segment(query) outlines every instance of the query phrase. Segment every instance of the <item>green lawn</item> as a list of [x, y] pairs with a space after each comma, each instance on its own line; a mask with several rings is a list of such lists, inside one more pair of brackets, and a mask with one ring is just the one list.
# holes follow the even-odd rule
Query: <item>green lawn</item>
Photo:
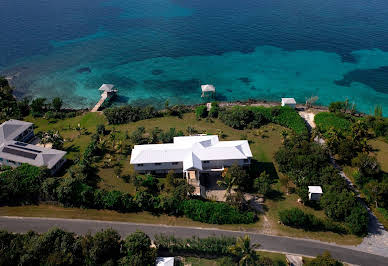
[[379, 139], [374, 139], [369, 141], [368, 143], [372, 146], [374, 150], [374, 154], [377, 158], [380, 164], [382, 169], [384, 172], [388, 172], [388, 143], [383, 140], [382, 138], [377, 138]]

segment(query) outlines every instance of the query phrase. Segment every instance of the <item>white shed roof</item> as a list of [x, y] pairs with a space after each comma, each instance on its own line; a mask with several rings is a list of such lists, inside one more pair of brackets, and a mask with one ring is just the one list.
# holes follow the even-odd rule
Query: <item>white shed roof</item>
[[252, 154], [247, 140], [229, 141], [219, 141], [218, 136], [216, 135], [210, 135], [206, 136], [190, 136], [174, 137], [174, 143], [164, 144], [135, 145], [131, 157], [131, 164], [161, 163], [168, 162], [183, 162], [183, 169], [185, 170], [193, 168], [202, 170], [202, 161], [209, 160], [227, 160], [246, 159], [252, 157]]
[[215, 92], [215, 88], [214, 86], [210, 84], [205, 84], [207, 85], [201, 85], [202, 92]]
[[282, 103], [287, 104], [296, 104], [296, 102], [294, 98], [282, 98]]
[[156, 262], [156, 266], [174, 266], [174, 257], [157, 257]]
[[321, 186], [308, 186], [309, 192], [310, 193], [317, 193], [321, 194], [323, 193], [322, 190]]

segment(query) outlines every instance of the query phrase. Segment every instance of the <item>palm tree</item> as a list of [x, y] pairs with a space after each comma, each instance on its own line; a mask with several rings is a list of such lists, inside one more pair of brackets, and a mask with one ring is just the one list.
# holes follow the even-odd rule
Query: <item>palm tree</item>
[[242, 266], [252, 266], [259, 265], [259, 257], [255, 250], [254, 249], [259, 247], [260, 245], [259, 244], [255, 244], [251, 245], [250, 241], [250, 237], [247, 235], [243, 236], [245, 237], [238, 237], [235, 245], [229, 247], [229, 251], [234, 255], [239, 258], [239, 265]]

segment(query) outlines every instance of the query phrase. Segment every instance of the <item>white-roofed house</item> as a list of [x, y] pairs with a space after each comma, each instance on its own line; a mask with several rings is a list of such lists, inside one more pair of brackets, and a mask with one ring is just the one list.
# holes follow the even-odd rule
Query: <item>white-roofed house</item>
[[308, 190], [309, 200], [319, 200], [323, 193], [322, 190], [321, 186], [308, 186]]
[[252, 154], [247, 140], [227, 141], [219, 141], [218, 135], [206, 135], [204, 136], [190, 136], [174, 137], [173, 143], [163, 144], [158, 144], [136, 145], [132, 151], [130, 164], [134, 165], [135, 170], [140, 173], [147, 173], [164, 174], [171, 170], [177, 173], [182, 173], [187, 180], [196, 187], [196, 194], [202, 195], [204, 189], [202, 186], [200, 176], [206, 177], [211, 175], [211, 173], [221, 173], [225, 168], [236, 164], [240, 166], [248, 166], [251, 162]]
[[281, 106], [288, 106], [292, 108], [295, 108], [296, 106], [296, 102], [294, 98], [282, 98], [281, 101]]

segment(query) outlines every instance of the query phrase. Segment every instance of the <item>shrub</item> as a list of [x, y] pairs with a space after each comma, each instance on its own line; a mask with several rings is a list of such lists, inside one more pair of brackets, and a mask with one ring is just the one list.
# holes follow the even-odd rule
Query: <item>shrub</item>
[[185, 216], [186, 216], [193, 220], [213, 224], [246, 224], [255, 222], [256, 216], [253, 212], [240, 212], [235, 208], [228, 204], [219, 202], [213, 202], [197, 200], [186, 200], [181, 203], [181, 208]]
[[369, 216], [368, 212], [359, 202], [351, 211], [350, 215], [346, 217], [345, 221], [348, 224], [349, 230], [352, 234], [360, 235], [364, 235], [368, 232]]
[[196, 107], [195, 111], [196, 117], [197, 119], [206, 118], [208, 115], [207, 107], [206, 105], [202, 105], [197, 107]]
[[276, 107], [272, 110], [274, 110], [278, 109], [279, 111], [278, 115], [277, 115], [272, 118], [272, 122], [283, 126], [292, 129], [295, 133], [300, 134], [307, 134], [308, 132], [305, 122], [301, 116], [293, 109], [287, 106], [283, 107]]

